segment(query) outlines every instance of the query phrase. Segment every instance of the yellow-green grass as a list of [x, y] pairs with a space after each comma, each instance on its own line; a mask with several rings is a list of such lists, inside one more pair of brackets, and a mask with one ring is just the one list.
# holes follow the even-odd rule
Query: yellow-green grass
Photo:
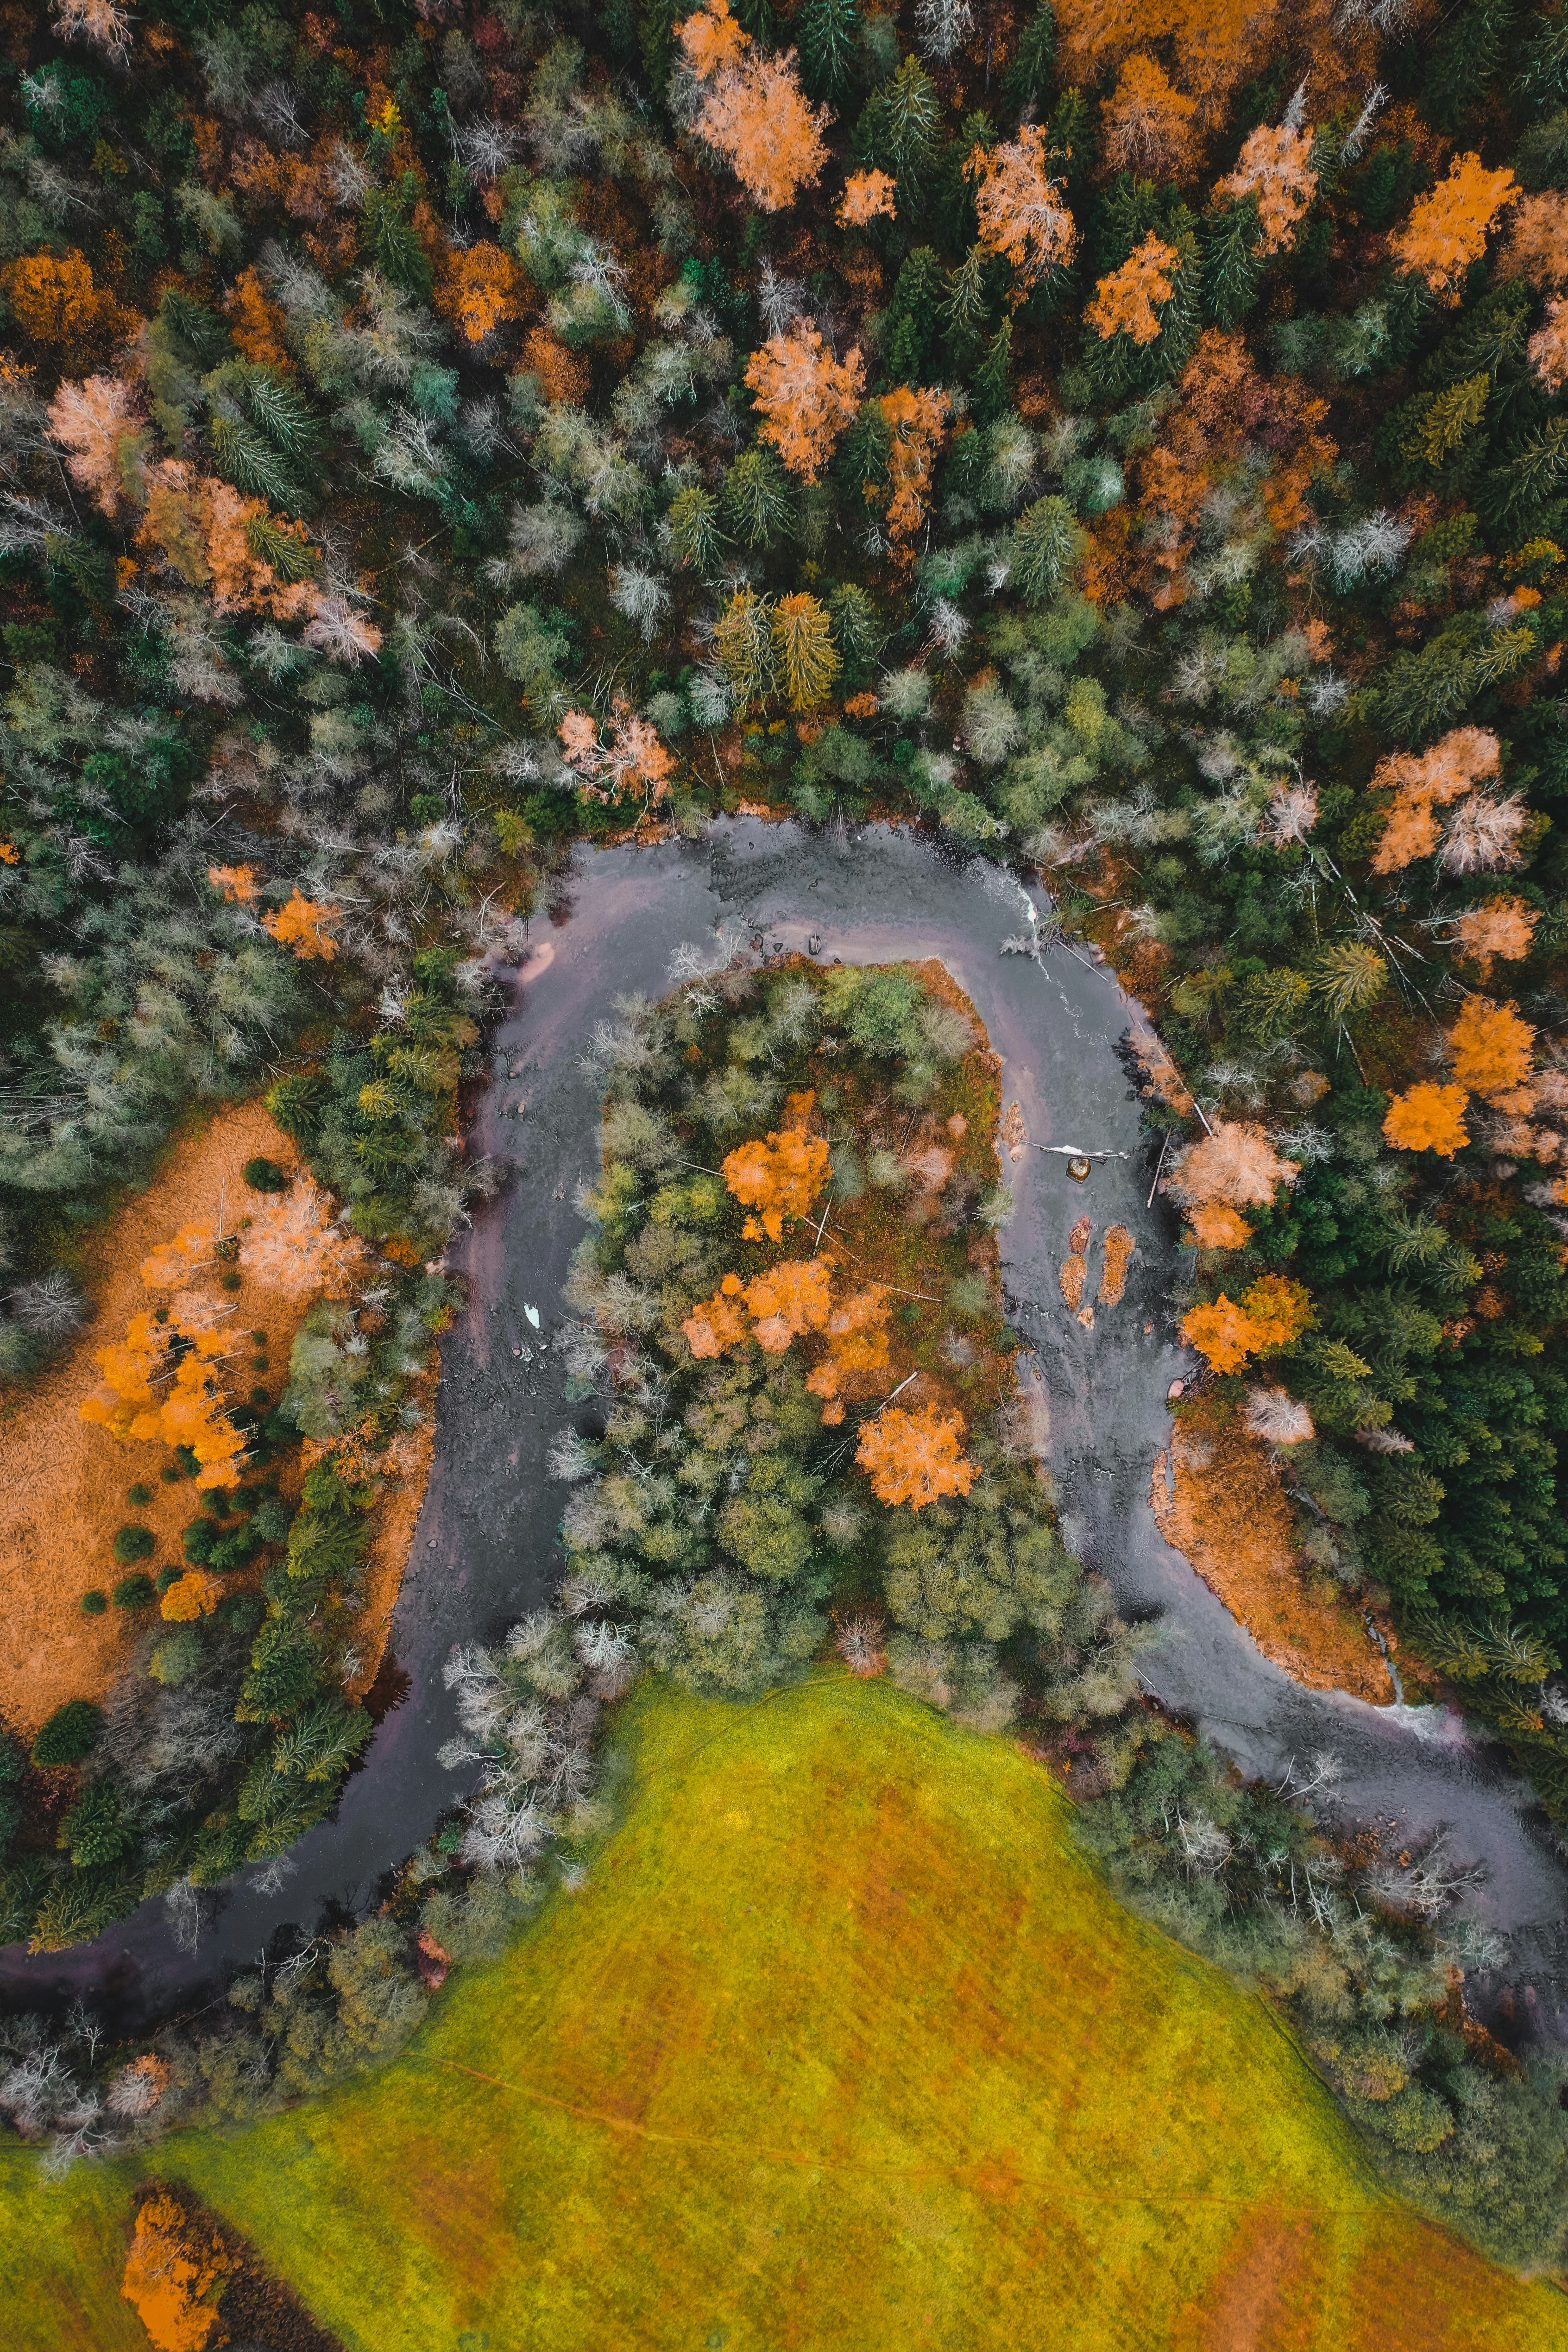
[[[886, 1687], [825, 1678], [746, 1708], [646, 1691], [622, 1724], [634, 1762], [622, 1820], [579, 1893], [558, 1899], [499, 1964], [455, 1975], [413, 2050], [386, 2070], [258, 2128], [166, 2142], [157, 2169], [193, 2184], [357, 2352], [557, 2352], [557, 2347], [1568, 2347], [1568, 2299], [1501, 2273], [1379, 2193], [1335, 2107], [1263, 2005], [1126, 1914], [1071, 1843], [1068, 1802], [1026, 1756], [965, 1732]], [[0, 2196], [0, 2279], [17, 2345], [133, 2342], [113, 2307], [132, 2178], [127, 2168], [18, 2193], [13, 2164]], [[75, 2336], [54, 2315], [71, 2290], [99, 2330]]]

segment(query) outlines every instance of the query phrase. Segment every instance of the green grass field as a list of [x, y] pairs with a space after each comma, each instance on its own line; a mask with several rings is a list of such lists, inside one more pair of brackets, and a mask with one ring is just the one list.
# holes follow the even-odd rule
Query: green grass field
[[[635, 1763], [623, 1818], [583, 1890], [553, 1905], [499, 1964], [455, 1976], [412, 2051], [380, 2074], [234, 2137], [190, 2134], [159, 2149], [159, 2173], [193, 2184], [357, 2352], [534, 2352], [534, 2347], [971, 2347], [1438, 2348], [1568, 2347], [1568, 2300], [1546, 2284], [1521, 2285], [1379, 2195], [1333, 2104], [1261, 2005], [1123, 1912], [1070, 1841], [1067, 1804], [1035, 1766], [1000, 1742], [974, 1738], [883, 1685], [825, 1679], [746, 1709], [648, 1692], [630, 1704], [622, 1729]], [[132, 2175], [114, 2167], [48, 2188], [15, 2155], [0, 2165], [0, 2282], [13, 2346], [146, 2346], [119, 2288]]]

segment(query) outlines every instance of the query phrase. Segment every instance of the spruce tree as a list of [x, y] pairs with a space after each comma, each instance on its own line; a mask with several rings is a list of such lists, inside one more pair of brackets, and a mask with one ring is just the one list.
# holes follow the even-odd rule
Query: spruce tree
[[1421, 100], [1422, 113], [1438, 129], [1451, 135], [1457, 133], [1467, 112], [1483, 98], [1501, 67], [1510, 32], [1518, 13], [1518, 0], [1469, 0], [1469, 4], [1448, 20], [1434, 44]]
[[987, 349], [986, 355], [974, 378], [971, 389], [972, 415], [981, 426], [994, 423], [1010, 409], [1012, 403], [1009, 372], [1012, 327], [1010, 318], [1005, 318]]
[[933, 80], [913, 52], [866, 104], [857, 126], [855, 147], [861, 162], [887, 171], [899, 182], [899, 212], [907, 218], [935, 164], [941, 131], [942, 109]]
[[904, 261], [886, 314], [883, 366], [888, 383], [923, 383], [927, 354], [937, 331], [937, 306], [944, 290], [944, 272], [936, 253], [927, 247], [915, 247]]
[[1003, 91], [1008, 107], [1017, 115], [1040, 104], [1049, 88], [1055, 50], [1055, 21], [1051, 0], [1040, 0], [1021, 37], [1018, 52], [1004, 79]]
[[1220, 328], [1231, 329], [1246, 315], [1255, 301], [1264, 266], [1260, 249], [1262, 238], [1257, 195], [1253, 193], [1205, 215], [1202, 224], [1202, 302], [1206, 317]]
[[859, 22], [856, 0], [807, 0], [798, 17], [799, 45], [805, 83], [813, 97], [837, 102], [850, 87]]
[[988, 256], [985, 248], [977, 243], [973, 244], [958, 269], [949, 273], [939, 310], [940, 321], [956, 367], [965, 372], [982, 339], [988, 310]]

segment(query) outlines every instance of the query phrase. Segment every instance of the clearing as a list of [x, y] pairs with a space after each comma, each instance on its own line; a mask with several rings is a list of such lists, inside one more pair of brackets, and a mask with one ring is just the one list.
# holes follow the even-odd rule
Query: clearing
[[[498, 1963], [455, 1973], [411, 2052], [379, 2074], [246, 2132], [171, 2138], [149, 2168], [193, 2186], [357, 2352], [636, 2347], [1062, 2347], [1525, 2352], [1568, 2346], [1568, 2303], [1502, 2273], [1378, 2192], [1332, 2101], [1261, 2004], [1121, 1909], [1071, 1841], [1068, 1801], [1020, 1751], [963, 1730], [883, 1685], [827, 1675], [743, 1707], [645, 1687], [625, 1706], [623, 1816], [576, 1895], [557, 1898]], [[14, 2147], [0, 2158], [0, 2269], [18, 2350], [146, 2346], [120, 2293], [134, 2173], [120, 2164], [48, 2185]]]

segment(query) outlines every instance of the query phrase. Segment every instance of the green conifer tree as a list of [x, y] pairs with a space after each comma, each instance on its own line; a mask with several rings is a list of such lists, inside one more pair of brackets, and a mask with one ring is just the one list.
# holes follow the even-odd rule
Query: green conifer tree
[[926, 359], [937, 330], [937, 308], [944, 292], [944, 272], [936, 253], [929, 247], [918, 247], [907, 256], [901, 269], [886, 315], [883, 364], [887, 383], [924, 383]]
[[1247, 313], [1255, 301], [1264, 266], [1260, 249], [1262, 239], [1257, 195], [1249, 194], [1205, 215], [1202, 224], [1202, 307], [1208, 320], [1224, 329], [1233, 328]]
[[1055, 19], [1051, 0], [1040, 0], [1023, 32], [1017, 53], [1004, 78], [1003, 89], [1006, 104], [1016, 116], [1030, 107], [1040, 105], [1049, 88], [1055, 52]]
[[988, 254], [977, 242], [971, 246], [963, 263], [948, 275], [938, 311], [944, 335], [956, 366], [966, 373], [983, 338], [988, 306]]
[[835, 102], [841, 100], [851, 83], [857, 44], [859, 12], [855, 0], [807, 0], [798, 17], [799, 47], [806, 86], [814, 97]]
[[1006, 317], [987, 348], [986, 355], [975, 375], [972, 386], [972, 412], [978, 425], [985, 425], [995, 422], [1011, 408], [1012, 399], [1009, 374], [1012, 326], [1010, 319]]

